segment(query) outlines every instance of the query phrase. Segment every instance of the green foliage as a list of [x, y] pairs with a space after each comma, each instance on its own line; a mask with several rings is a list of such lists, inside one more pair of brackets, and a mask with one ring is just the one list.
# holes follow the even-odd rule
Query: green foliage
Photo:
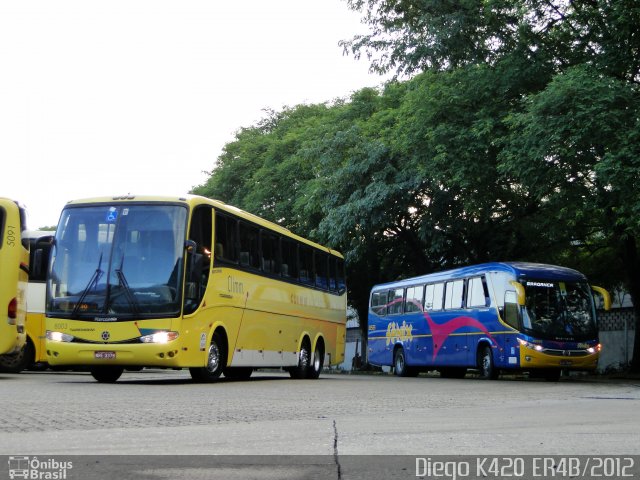
[[[365, 319], [369, 289], [375, 283], [460, 265], [492, 260], [525, 260], [559, 263], [581, 269], [594, 280], [609, 287], [623, 284], [640, 310], [640, 262], [636, 247], [640, 232], [640, 31], [640, 0], [591, 0], [585, 3], [550, 0], [346, 0], [351, 8], [362, 12], [371, 32], [343, 42], [344, 49], [356, 55], [367, 54], [373, 70], [411, 76], [411, 80], [390, 82], [381, 90], [365, 88], [345, 100], [330, 104], [302, 105], [270, 113], [255, 126], [241, 129], [223, 151], [208, 181], [193, 192], [220, 199], [279, 223], [300, 234], [343, 251], [346, 257], [351, 301]], [[640, 344], [635, 364], [640, 368]]]
[[640, 6], [637, 0], [594, 0], [584, 1], [538, 0], [347, 0], [348, 7], [362, 13], [364, 23], [370, 27], [370, 32], [341, 43], [346, 53], [351, 53], [358, 58], [364, 53], [371, 61], [371, 70], [381, 72], [395, 71], [399, 75], [411, 75], [429, 69], [436, 70], [453, 69], [472, 64], [496, 65], [505, 58], [515, 55], [527, 59], [530, 63], [547, 64], [559, 70], [572, 65], [593, 64], [609, 75], [637, 83], [640, 72], [638, 57], [640, 42], [638, 27], [640, 23]]

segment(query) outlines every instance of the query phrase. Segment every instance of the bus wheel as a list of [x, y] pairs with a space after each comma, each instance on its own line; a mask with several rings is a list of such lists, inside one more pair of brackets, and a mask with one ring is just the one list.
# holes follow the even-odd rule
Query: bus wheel
[[480, 374], [480, 379], [489, 379], [493, 380], [498, 378], [498, 371], [495, 367], [491, 348], [487, 344], [480, 349], [478, 356], [478, 367]]
[[402, 377], [406, 377], [417, 376], [418, 370], [407, 366], [404, 351], [401, 347], [394, 353], [394, 372], [396, 376]]
[[323, 367], [324, 357], [324, 349], [321, 344], [317, 344], [316, 349], [313, 354], [313, 358], [307, 372], [307, 378], [312, 379], [317, 379], [320, 375], [321, 371]]
[[307, 378], [308, 372], [310, 368], [310, 358], [311, 356], [309, 342], [305, 339], [302, 344], [300, 351], [298, 355], [298, 365], [290, 370], [289, 369], [290, 377], [294, 379], [302, 379]]
[[110, 366], [100, 366], [91, 368], [90, 372], [94, 379], [101, 383], [115, 383], [120, 377], [124, 371], [124, 367]]
[[249, 379], [253, 372], [253, 368], [249, 367], [226, 367], [223, 372], [225, 377], [230, 379], [243, 380]]
[[35, 349], [29, 338], [17, 354], [0, 355], [0, 372], [5, 373], [19, 373], [33, 364], [35, 357]]
[[189, 368], [193, 380], [197, 382], [209, 382], [219, 378], [226, 366], [224, 345], [218, 333], [214, 333], [208, 352], [207, 363], [206, 367]]

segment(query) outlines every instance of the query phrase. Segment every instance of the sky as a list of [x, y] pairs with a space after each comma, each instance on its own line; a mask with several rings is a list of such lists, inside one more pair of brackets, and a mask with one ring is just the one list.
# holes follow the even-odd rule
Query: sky
[[63, 205], [70, 200], [104, 195], [143, 194], [185, 195], [193, 187], [205, 182], [223, 148], [240, 128], [251, 126], [264, 117], [264, 109], [278, 110], [303, 103], [319, 103], [347, 97], [361, 88], [379, 86], [384, 80], [368, 71], [368, 62], [344, 55], [337, 42], [367, 30], [357, 13], [349, 10], [344, 0], [195, 0], [181, 1], [151, 0], [69, 1], [34, 0], [27, 2], [0, 0], [0, 195], [26, 204], [30, 230], [56, 224]]

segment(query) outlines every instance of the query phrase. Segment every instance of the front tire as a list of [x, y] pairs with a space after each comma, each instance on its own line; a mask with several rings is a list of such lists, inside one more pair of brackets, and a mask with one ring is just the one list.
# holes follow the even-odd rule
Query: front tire
[[478, 354], [478, 367], [480, 374], [480, 378], [486, 380], [494, 380], [498, 378], [499, 372], [496, 368], [494, 363], [492, 351], [491, 346], [486, 345], [481, 348]]
[[189, 369], [192, 379], [197, 382], [210, 382], [219, 378], [226, 366], [226, 347], [218, 333], [214, 333], [209, 347], [207, 359], [207, 366], [203, 367], [197, 367]]
[[115, 383], [120, 377], [124, 371], [124, 367], [110, 366], [100, 366], [91, 368], [90, 372], [94, 379], [100, 383]]

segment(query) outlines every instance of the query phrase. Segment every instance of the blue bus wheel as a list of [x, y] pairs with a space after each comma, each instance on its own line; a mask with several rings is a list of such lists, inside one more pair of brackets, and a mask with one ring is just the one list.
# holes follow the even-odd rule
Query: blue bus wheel
[[478, 368], [480, 372], [480, 378], [485, 379], [497, 379], [499, 373], [495, 366], [492, 353], [492, 349], [487, 344], [480, 349], [478, 356]]

